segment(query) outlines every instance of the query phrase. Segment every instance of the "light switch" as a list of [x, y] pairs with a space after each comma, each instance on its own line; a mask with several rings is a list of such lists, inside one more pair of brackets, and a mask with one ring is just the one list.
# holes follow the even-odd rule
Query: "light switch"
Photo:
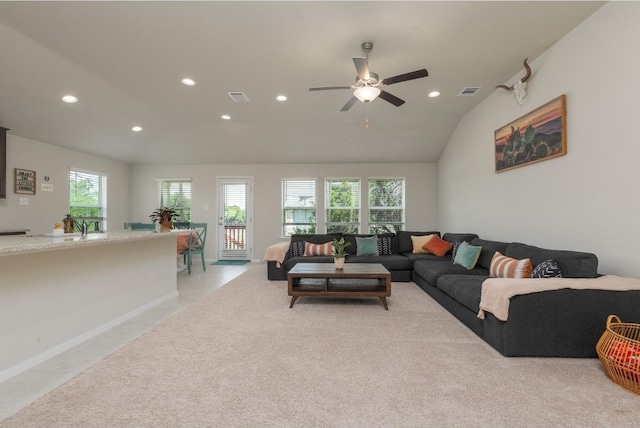
[[20, 197], [20, 202], [19, 200], [20, 205], [29, 205], [29, 199], [26, 197]]

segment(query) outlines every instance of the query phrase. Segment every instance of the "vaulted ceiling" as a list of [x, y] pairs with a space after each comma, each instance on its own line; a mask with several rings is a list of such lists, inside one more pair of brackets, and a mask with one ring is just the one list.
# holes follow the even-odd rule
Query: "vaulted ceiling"
[[[501, 85], [523, 70], [523, 58], [536, 58], [604, 4], [590, 1], [406, 2], [272, 2], [268, 1], [164, 2], [0, 2], [0, 125], [23, 137], [134, 164], [235, 164], [371, 162], [436, 162], [461, 117]], [[348, 112], [339, 111], [351, 97], [351, 90], [309, 92], [308, 87], [354, 84], [356, 73], [352, 58], [362, 56], [361, 43], [374, 42], [368, 67], [382, 78], [426, 68], [430, 76], [385, 87], [387, 91], [407, 102], [399, 108], [379, 98], [368, 104], [357, 102]], [[234, 103], [228, 92], [244, 92], [250, 102]], [[471, 98], [457, 95], [468, 86], [483, 88]], [[79, 100], [74, 104], [63, 104], [61, 96], [73, 93]], [[186, 76], [197, 83], [187, 87], [180, 82]], [[442, 94], [436, 98], [426, 97], [434, 89]], [[281, 94], [289, 99], [283, 103], [275, 99]], [[139, 133], [130, 130], [136, 125], [143, 127]]]

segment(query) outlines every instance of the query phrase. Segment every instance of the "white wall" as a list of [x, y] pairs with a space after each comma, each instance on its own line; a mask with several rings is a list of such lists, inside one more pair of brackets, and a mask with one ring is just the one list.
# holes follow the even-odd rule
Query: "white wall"
[[[435, 164], [419, 163], [402, 164], [338, 164], [266, 165], [139, 165], [132, 168], [132, 212], [131, 221], [148, 222], [148, 216], [158, 205], [157, 178], [192, 178], [192, 221], [206, 222], [210, 225], [205, 254], [206, 259], [216, 260], [218, 248], [217, 244], [218, 236], [215, 226], [218, 206], [217, 177], [254, 177], [254, 247], [251, 259], [261, 261], [266, 247], [281, 240], [281, 179], [286, 178], [317, 178], [320, 187], [325, 177], [360, 177], [364, 180], [369, 177], [406, 177], [406, 226], [408, 230], [433, 230], [436, 226], [437, 169]], [[205, 210], [204, 205], [209, 205], [209, 209]], [[321, 188], [317, 194], [322, 195]]]
[[[86, 154], [23, 138], [7, 133], [7, 199], [0, 199], [0, 229], [30, 229], [30, 234], [40, 234], [50, 232], [55, 222], [60, 222], [69, 211], [69, 167], [79, 168], [108, 174], [108, 197], [107, 204], [108, 228], [123, 229], [123, 222], [129, 219], [130, 183], [130, 166], [124, 163]], [[20, 195], [14, 193], [14, 168], [18, 168], [36, 171], [36, 195]], [[44, 192], [39, 189], [46, 175], [50, 177], [49, 184], [53, 184], [53, 192]], [[20, 197], [28, 198], [28, 205], [20, 205]]]
[[[640, 204], [637, 187], [640, 182], [640, 139], [638, 131], [640, 90], [640, 2], [613, 2], [607, 4], [532, 63], [533, 77], [529, 80], [528, 95], [522, 108], [517, 104], [512, 93], [497, 90], [461, 120], [438, 164], [438, 224], [441, 231], [475, 232], [485, 239], [523, 242], [548, 248], [588, 251], [598, 255], [601, 273], [640, 277], [640, 264], [637, 260], [635, 247], [640, 240]], [[567, 94], [568, 155], [497, 174], [494, 170], [494, 154], [493, 139], [495, 130], [561, 94]]]

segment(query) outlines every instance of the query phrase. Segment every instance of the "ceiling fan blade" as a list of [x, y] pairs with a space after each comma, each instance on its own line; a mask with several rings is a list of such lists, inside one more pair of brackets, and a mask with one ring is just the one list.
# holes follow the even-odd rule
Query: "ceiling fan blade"
[[381, 83], [385, 85], [389, 85], [410, 80], [426, 77], [429, 75], [426, 69], [423, 69], [412, 72], [399, 75], [384, 79]]
[[370, 73], [369, 71], [367, 58], [358, 57], [354, 57], [353, 59], [355, 66], [356, 67], [359, 79], [363, 80], [367, 80], [370, 79]]
[[381, 98], [390, 103], [398, 107], [405, 103], [405, 101], [385, 91], [381, 91], [379, 98]]
[[343, 107], [340, 111], [348, 111], [355, 103], [358, 100], [354, 95]]
[[327, 90], [346, 89], [351, 89], [351, 86], [328, 86], [326, 87], [319, 87], [309, 88], [309, 91], [318, 91]]

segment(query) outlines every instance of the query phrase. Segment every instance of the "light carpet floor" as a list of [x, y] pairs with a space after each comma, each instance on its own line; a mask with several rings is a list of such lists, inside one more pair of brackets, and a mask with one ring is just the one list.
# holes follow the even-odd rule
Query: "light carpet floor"
[[640, 397], [619, 387], [606, 377], [597, 359], [543, 359], [503, 357], [456, 320], [413, 283], [394, 283], [387, 312], [378, 299], [336, 299], [300, 298], [290, 310], [285, 281], [267, 282], [264, 263], [259, 265], [212, 293], [1, 423], [0, 427], [306, 427], [386, 426], [391, 427], [609, 427], [631, 427], [640, 425]]

